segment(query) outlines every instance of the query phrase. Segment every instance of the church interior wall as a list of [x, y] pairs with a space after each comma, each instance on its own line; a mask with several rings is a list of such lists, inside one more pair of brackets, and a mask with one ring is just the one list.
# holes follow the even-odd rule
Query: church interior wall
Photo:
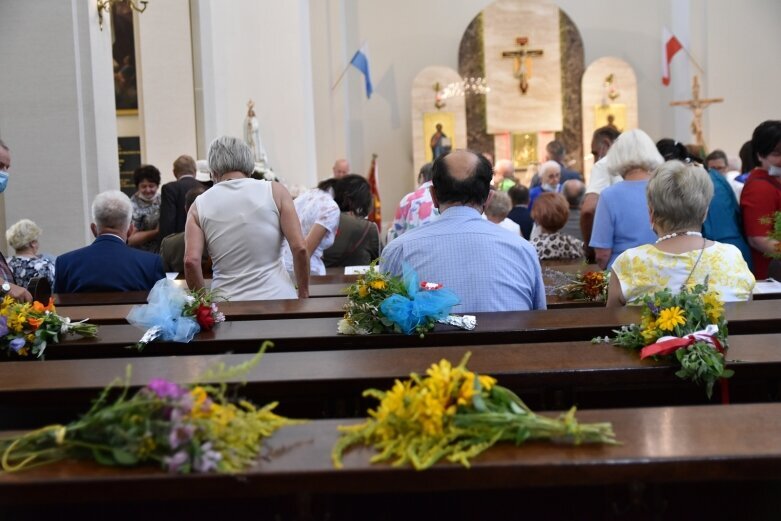
[[[384, 222], [388, 224], [399, 198], [414, 187], [410, 93], [413, 78], [425, 67], [436, 65], [457, 69], [459, 40], [471, 19], [490, 2], [441, 0], [382, 2], [374, 0], [234, 0], [229, 4], [216, 0], [153, 0], [139, 19], [143, 113], [139, 122], [145, 136], [144, 160], [155, 164], [169, 177], [171, 161], [182, 152], [204, 156], [209, 141], [220, 134], [242, 135], [247, 100], [254, 99], [264, 145], [274, 168], [287, 182], [307, 187], [328, 176], [335, 158], [348, 157], [354, 172], [365, 174], [372, 153], [378, 153]], [[12, 176], [4, 202], [5, 225], [31, 216], [44, 228], [43, 250], [56, 254], [88, 243], [89, 204], [97, 191], [118, 187], [117, 122], [113, 110], [109, 33], [98, 29], [95, 2], [7, 1], [0, 6], [0, 36], [5, 74], [0, 75], [0, 134], [13, 150]], [[574, 21], [583, 37], [586, 64], [602, 56], [614, 55], [630, 63], [638, 76], [639, 125], [655, 138], [668, 137], [691, 142], [689, 111], [668, 106], [671, 101], [690, 98], [693, 67], [682, 53], [672, 63], [673, 84], [665, 89], [660, 82], [660, 31], [666, 24], [703, 65], [702, 95], [727, 100], [708, 109], [703, 122], [708, 144], [734, 154], [761, 120], [781, 117], [781, 99], [775, 92], [781, 81], [781, 71], [775, 66], [781, 35], [775, 26], [781, 17], [781, 4], [772, 0], [672, 0], [661, 2], [606, 0], [599, 2], [561, 0], [557, 3]], [[337, 88], [330, 89], [362, 42], [368, 42], [375, 95], [367, 101], [361, 74], [350, 68]]]

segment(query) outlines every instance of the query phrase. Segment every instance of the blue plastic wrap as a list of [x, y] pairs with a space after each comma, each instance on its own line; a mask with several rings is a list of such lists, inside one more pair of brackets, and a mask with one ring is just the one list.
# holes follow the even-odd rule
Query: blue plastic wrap
[[178, 286], [172, 281], [166, 278], [158, 281], [152, 289], [147, 299], [148, 305], [137, 305], [132, 308], [127, 317], [128, 322], [135, 326], [146, 330], [156, 326], [160, 328], [160, 340], [188, 343], [200, 331], [200, 327], [194, 317], [182, 317], [182, 310], [187, 300], [188, 296], [185, 290]]
[[380, 310], [384, 316], [393, 322], [406, 334], [412, 334], [417, 326], [423, 324], [428, 318], [439, 319], [446, 317], [449, 313], [451, 308], [459, 303], [459, 298], [451, 291], [446, 289], [422, 290], [419, 285], [417, 274], [410, 266], [404, 265], [404, 273], [403, 278], [410, 298], [396, 294], [385, 299], [380, 306]]

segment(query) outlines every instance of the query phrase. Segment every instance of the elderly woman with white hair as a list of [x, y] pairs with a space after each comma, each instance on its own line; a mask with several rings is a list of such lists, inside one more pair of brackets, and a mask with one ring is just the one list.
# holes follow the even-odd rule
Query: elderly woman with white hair
[[651, 244], [658, 238], [651, 227], [645, 193], [652, 171], [664, 161], [650, 137], [642, 130], [634, 129], [619, 136], [606, 156], [606, 166], [609, 172], [622, 177], [624, 182], [615, 184], [607, 188], [601, 193], [597, 207], [589, 246], [595, 249], [596, 260], [602, 269], [608, 269], [620, 254], [626, 250], [645, 244]]
[[751, 296], [755, 280], [739, 249], [732, 245], [704, 239], [700, 233], [714, 192], [713, 185], [706, 171], [700, 165], [673, 160], [665, 163], [656, 169], [647, 185], [647, 200], [653, 228], [659, 237], [654, 244], [647, 244], [626, 250], [613, 262], [607, 306], [618, 306], [637, 302], [644, 296], [666, 289], [676, 292], [682, 288], [707, 283], [710, 290], [717, 291], [723, 301], [746, 301]]
[[27, 289], [31, 279], [40, 277], [48, 279], [53, 288], [55, 269], [53, 262], [39, 254], [39, 244], [38, 239], [41, 234], [41, 229], [32, 221], [28, 219], [22, 219], [11, 226], [6, 232], [6, 240], [16, 253], [8, 259], [8, 264], [18, 285]]
[[[204, 285], [201, 261], [203, 250], [207, 249], [213, 263], [213, 280], [211, 288], [234, 300], [263, 300], [305, 298], [309, 296], [309, 258], [291, 195], [281, 184], [250, 178], [255, 168], [252, 150], [238, 138], [224, 136], [216, 139], [210, 145], [208, 159], [214, 186], [196, 198], [188, 213], [185, 229], [185, 250], [184, 263], [186, 280], [190, 289], [201, 289]], [[297, 291], [282, 262], [280, 252], [283, 239], [287, 239], [292, 252]]]

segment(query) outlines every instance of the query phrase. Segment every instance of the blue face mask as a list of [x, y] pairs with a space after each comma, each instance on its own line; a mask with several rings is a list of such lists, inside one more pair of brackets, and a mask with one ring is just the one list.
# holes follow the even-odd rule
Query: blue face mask
[[0, 193], [4, 192], [7, 186], [8, 182], [9, 175], [6, 171], [0, 170]]

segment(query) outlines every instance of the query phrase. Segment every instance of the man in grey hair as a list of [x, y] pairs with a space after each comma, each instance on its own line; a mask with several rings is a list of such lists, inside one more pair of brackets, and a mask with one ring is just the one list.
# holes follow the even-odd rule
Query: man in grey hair
[[562, 193], [568, 202], [569, 208], [569, 216], [567, 222], [561, 231], [563, 233], [582, 240], [582, 234], [580, 224], [580, 208], [585, 194], [586, 186], [581, 180], [571, 179], [563, 183], [562, 189]]
[[105, 292], [116, 291], [149, 291], [159, 279], [165, 278], [161, 258], [157, 255], [128, 247], [126, 243], [128, 236], [133, 232], [132, 217], [132, 206], [128, 197], [120, 191], [111, 190], [100, 193], [96, 196], [92, 206], [93, 221], [90, 226], [92, 232], [96, 239], [91, 245], [69, 252], [58, 257], [55, 266], [55, 293]]

